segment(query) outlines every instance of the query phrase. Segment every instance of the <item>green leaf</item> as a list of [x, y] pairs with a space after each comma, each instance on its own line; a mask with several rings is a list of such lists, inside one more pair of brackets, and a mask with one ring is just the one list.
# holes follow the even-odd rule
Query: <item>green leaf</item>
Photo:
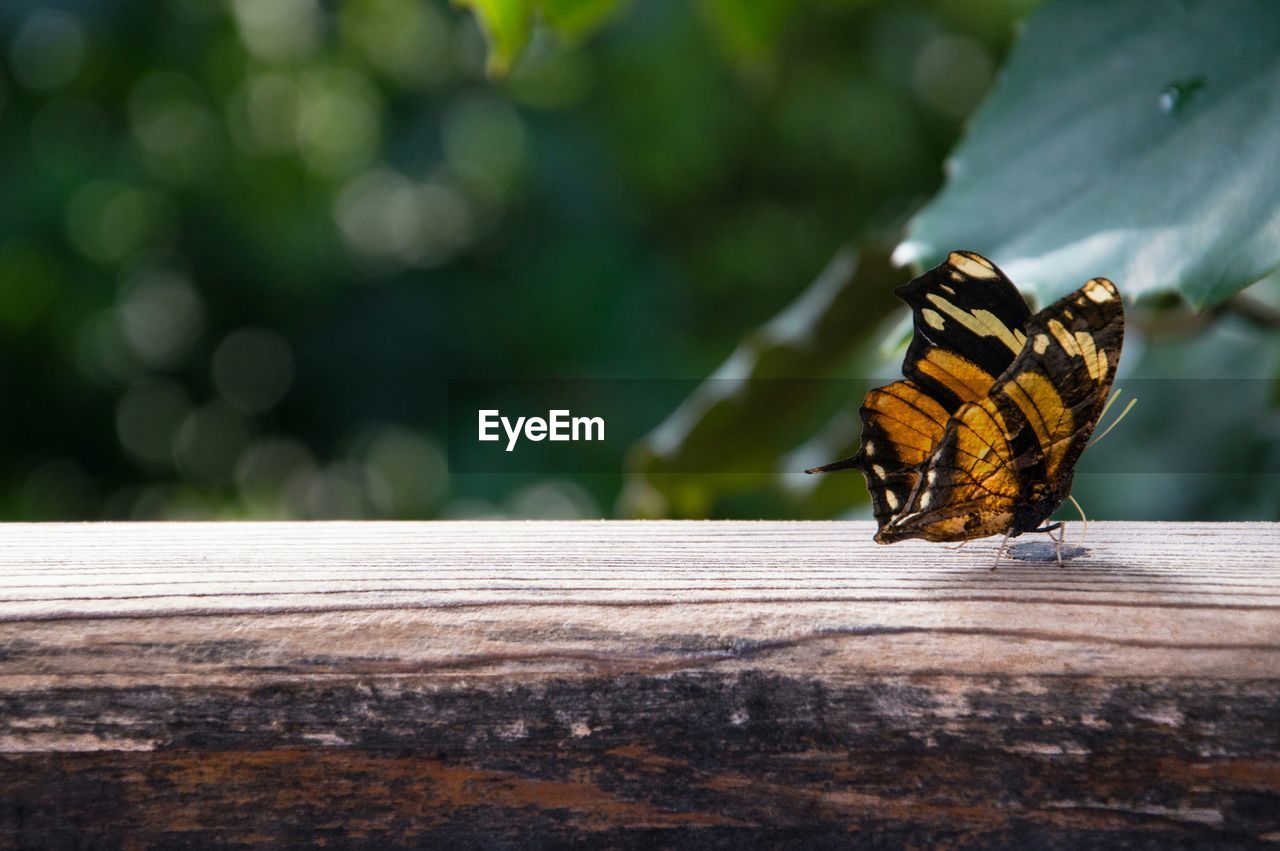
[[1280, 17], [1272, 0], [1142, 0], [1117, 4], [1108, 0], [1049, 0], [1029, 17], [1001, 79], [950, 159], [947, 185], [916, 217], [894, 260], [932, 266], [953, 249], [975, 249], [993, 258], [1021, 286], [1033, 289], [1045, 300], [1061, 295], [1093, 276], [1110, 276], [1127, 296], [1173, 289], [1199, 308], [1219, 303], [1280, 266], [1280, 54]]
[[527, 0], [456, 0], [459, 6], [472, 9], [485, 36], [488, 47], [487, 70], [491, 76], [503, 76], [509, 72], [529, 40], [532, 22], [532, 4]]
[[573, 40], [580, 38], [596, 28], [619, 8], [621, 0], [456, 0], [459, 6], [472, 9], [485, 35], [488, 48], [487, 70], [490, 76], [501, 77], [510, 73], [530, 39], [535, 18], [549, 27], [564, 39]]
[[571, 40], [580, 38], [596, 29], [620, 8], [622, 0], [542, 0], [538, 5], [541, 11], [543, 20], [561, 37]]

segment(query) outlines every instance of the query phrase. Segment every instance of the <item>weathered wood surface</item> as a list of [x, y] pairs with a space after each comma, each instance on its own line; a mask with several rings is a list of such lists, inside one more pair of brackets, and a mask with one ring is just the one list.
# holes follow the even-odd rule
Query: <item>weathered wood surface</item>
[[344, 523], [0, 526], [0, 846], [47, 847], [263, 845], [529, 847], [580, 843], [603, 846], [1019, 846], [1254, 847], [1280, 841], [1280, 524], [1091, 524], [1086, 549], [1058, 568], [1044, 540], [1018, 544], [1013, 560], [990, 572], [994, 544], [874, 546], [865, 523]]

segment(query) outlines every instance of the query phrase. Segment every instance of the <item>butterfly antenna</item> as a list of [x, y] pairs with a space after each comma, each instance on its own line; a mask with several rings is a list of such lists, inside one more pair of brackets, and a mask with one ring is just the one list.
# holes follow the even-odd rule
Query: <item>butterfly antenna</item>
[[803, 472], [809, 474], [831, 472], [849, 469], [859, 468], [860, 457], [856, 455], [839, 461], [816, 467], [807, 469]]
[[1111, 408], [1113, 404], [1123, 391], [1122, 388], [1117, 388], [1109, 397], [1098, 417], [1099, 421], [1104, 419]]
[[1088, 520], [1084, 510], [1079, 502], [1074, 496], [1069, 494], [1068, 497], [1079, 513], [1082, 521], [1082, 532], [1079, 546], [1083, 548], [1087, 535], [1087, 526]]
[[[1113, 422], [1100, 434], [1095, 437], [1089, 442], [1088, 446], [1092, 446], [1098, 442], [1104, 437], [1122, 421], [1132, 409], [1138, 400], [1135, 398], [1130, 400], [1126, 406]], [[1104, 406], [1104, 414], [1106, 409]]]

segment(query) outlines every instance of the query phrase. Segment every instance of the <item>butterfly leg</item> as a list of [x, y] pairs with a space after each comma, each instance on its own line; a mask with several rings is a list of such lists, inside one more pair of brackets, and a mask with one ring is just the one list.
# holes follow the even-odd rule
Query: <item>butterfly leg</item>
[[[1065, 523], [1059, 522], [1054, 524], [1045, 526], [1033, 531], [1042, 532], [1048, 534], [1055, 547], [1055, 554], [1058, 565], [1063, 567], [1063, 560], [1062, 553], [1065, 542]], [[1055, 537], [1052, 533], [1056, 530], [1060, 530], [1059, 536]]]
[[952, 546], [949, 545], [945, 547], [950, 550], [959, 550], [963, 548], [969, 541], [965, 540], [956, 545]]
[[1004, 536], [997, 551], [995, 561], [990, 570], [995, 571], [998, 567], [1007, 547], [1007, 543], [1013, 531], [1011, 528]]
[[1050, 539], [1054, 541], [1056, 559], [1059, 567], [1063, 567], [1063, 551], [1065, 543], [1066, 533], [1065, 523], [1059, 523], [1059, 534], [1056, 538], [1049, 532]]

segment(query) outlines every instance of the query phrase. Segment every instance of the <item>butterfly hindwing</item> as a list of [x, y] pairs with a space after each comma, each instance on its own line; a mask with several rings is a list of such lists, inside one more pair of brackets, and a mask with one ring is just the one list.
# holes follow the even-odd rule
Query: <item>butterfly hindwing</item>
[[902, 380], [868, 391], [859, 410], [862, 423], [861, 445], [857, 453], [849, 458], [806, 471], [811, 473], [856, 468], [862, 471], [866, 479], [875, 518], [881, 525], [901, 509], [913, 489], [917, 476], [915, 467], [931, 454], [941, 437], [950, 415], [938, 402], [909, 380]]
[[909, 380], [903, 380], [869, 391], [859, 409], [863, 425], [861, 445], [853, 460], [865, 475], [875, 517], [881, 524], [902, 508], [914, 486], [917, 475], [914, 468], [932, 452], [946, 427], [948, 415], [943, 407]]
[[916, 483], [901, 512], [879, 529], [875, 539], [882, 544], [915, 537], [936, 541], [964, 540], [1005, 532], [1012, 523], [1020, 491], [1019, 481], [1012, 463], [1012, 453], [1008, 438], [1008, 425], [996, 404], [990, 398], [962, 405], [950, 421], [936, 449], [918, 468]]

